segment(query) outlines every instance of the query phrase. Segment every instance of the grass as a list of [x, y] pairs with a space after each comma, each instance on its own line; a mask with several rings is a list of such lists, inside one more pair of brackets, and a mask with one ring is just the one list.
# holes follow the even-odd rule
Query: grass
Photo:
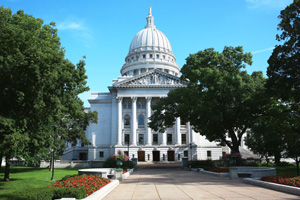
[[64, 176], [69, 175], [78, 174], [78, 168], [64, 168], [54, 170], [54, 176], [55, 180], [51, 182], [52, 172], [45, 168], [29, 167], [11, 167], [10, 174], [10, 181], [8, 182], [3, 181], [4, 175], [4, 169], [3, 165], [0, 171], [0, 200], [9, 200], [11, 195], [17, 192], [24, 190], [29, 190], [35, 188], [47, 187], [48, 186], [63, 178]]
[[297, 175], [296, 166], [286, 166], [282, 167], [275, 167], [276, 169], [277, 175], [287, 174], [291, 174], [291, 175], [295, 176]]

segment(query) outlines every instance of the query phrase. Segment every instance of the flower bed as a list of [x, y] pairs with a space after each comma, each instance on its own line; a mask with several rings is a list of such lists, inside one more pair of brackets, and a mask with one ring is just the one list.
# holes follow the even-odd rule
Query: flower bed
[[123, 174], [127, 173], [127, 170], [123, 170]]
[[229, 173], [229, 169], [227, 168], [215, 168], [207, 170], [208, 171], [218, 173]]
[[292, 177], [292, 175], [288, 174], [284, 175], [270, 176], [263, 177], [259, 179], [262, 181], [263, 181], [275, 183], [286, 185], [297, 187], [300, 187], [300, 176], [296, 177]]
[[82, 188], [86, 190], [87, 192], [87, 196], [100, 189], [112, 181], [109, 179], [93, 175], [80, 175], [82, 176], [77, 175], [64, 180], [58, 181], [50, 186], [48, 187], [61, 187], [78, 188]]

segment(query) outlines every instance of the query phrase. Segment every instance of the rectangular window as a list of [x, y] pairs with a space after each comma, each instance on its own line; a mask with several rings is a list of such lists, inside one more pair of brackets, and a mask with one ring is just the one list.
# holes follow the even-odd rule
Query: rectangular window
[[154, 57], [152, 56], [154, 55], [150, 54], [150, 58]]
[[129, 134], [125, 134], [124, 140], [126, 141], [124, 141], [125, 145], [128, 145], [129, 143], [130, 135]]
[[141, 109], [141, 100], [138, 100], [137, 103], [137, 109]]
[[99, 152], [99, 157], [102, 158], [104, 158], [104, 152], [102, 151]]
[[181, 134], [181, 136], [182, 144], [186, 144], [186, 134]]
[[158, 143], [158, 134], [153, 134], [153, 145], [157, 145]]
[[145, 109], [146, 105], [146, 102], [144, 98], [141, 102], [142, 106], [142, 109]]
[[147, 55], [143, 54], [143, 58], [146, 58], [146, 56]]
[[184, 153], [184, 157], [188, 157], [188, 150], [185, 150]]
[[158, 59], [159, 58], [159, 54], [156, 54], [156, 58]]
[[207, 151], [207, 157], [210, 158], [211, 158], [211, 151]]
[[167, 134], [167, 143], [168, 145], [172, 144], [172, 134]]
[[144, 134], [139, 134], [139, 145], [144, 145]]

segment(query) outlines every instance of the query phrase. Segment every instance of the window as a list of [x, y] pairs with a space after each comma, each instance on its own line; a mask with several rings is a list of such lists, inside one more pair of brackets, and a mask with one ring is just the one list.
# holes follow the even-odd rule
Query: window
[[139, 134], [139, 145], [143, 145], [144, 143], [144, 134]]
[[133, 60], [134, 60], [134, 57], [130, 58]]
[[152, 56], [154, 55], [150, 54], [150, 58], [154, 57]]
[[123, 99], [122, 105], [123, 103], [123, 109], [131, 109], [131, 103], [132, 105], [131, 99]]
[[147, 55], [143, 54], [143, 58], [146, 58], [146, 56]]
[[144, 115], [140, 114], [138, 117], [138, 126], [144, 126]]
[[134, 70], [134, 75], [138, 75], [138, 70]]
[[178, 154], [178, 162], [180, 159], [180, 154]]
[[158, 143], [158, 134], [153, 134], [153, 145], [157, 145]]
[[128, 157], [129, 155], [128, 151], [124, 151], [124, 155], [125, 153]]
[[184, 153], [184, 157], [188, 157], [188, 150], [185, 150]]
[[84, 147], [85, 146], [84, 143], [81, 143], [81, 147]]
[[104, 152], [102, 151], [99, 152], [99, 157], [102, 158], [104, 158]]
[[211, 158], [211, 151], [207, 151], [207, 157], [210, 158]]
[[163, 59], [165, 59], [165, 55], [163, 55]]
[[167, 134], [167, 143], [168, 145], [172, 144], [172, 134]]
[[159, 54], [156, 54], [156, 58], [158, 59], [159, 58]]
[[130, 136], [129, 134], [125, 134], [124, 141], [125, 145], [128, 145], [129, 144]]
[[186, 134], [181, 134], [181, 136], [182, 144], [186, 144]]
[[145, 99], [138, 99], [137, 102], [137, 109], [145, 109], [145, 105], [146, 103]]
[[130, 126], [130, 117], [127, 113], [124, 117], [124, 126]]

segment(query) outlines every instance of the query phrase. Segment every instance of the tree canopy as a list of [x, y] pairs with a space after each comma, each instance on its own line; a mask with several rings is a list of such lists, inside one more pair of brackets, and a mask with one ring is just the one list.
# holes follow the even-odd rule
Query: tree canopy
[[281, 31], [281, 34], [276, 35], [276, 39], [282, 44], [276, 45], [268, 61], [269, 66], [267, 70], [267, 74], [269, 78], [267, 82], [267, 87], [269, 92], [273, 97], [286, 104], [291, 116], [288, 120], [290, 128], [285, 130], [287, 149], [286, 149], [289, 156], [295, 159], [297, 164], [297, 172], [299, 175], [299, 161], [300, 153], [299, 148], [295, 148], [296, 144], [300, 145], [300, 131], [299, 127], [300, 105], [300, 62], [299, 64], [300, 55], [300, 0], [295, 1], [281, 11], [279, 16], [280, 22], [277, 29]]
[[243, 53], [243, 47], [225, 47], [221, 53], [214, 51], [214, 49], [206, 49], [190, 56], [186, 59], [186, 63], [181, 70], [182, 75], [181, 79], [188, 82], [187, 87], [171, 90], [166, 98], [161, 98], [153, 108], [154, 113], [151, 117], [150, 127], [154, 129], [162, 132], [165, 128], [173, 126], [176, 117], [180, 117], [187, 121], [189, 121], [195, 131], [205, 136], [210, 141], [215, 141], [223, 145], [227, 145], [234, 152], [239, 152], [239, 147], [244, 133], [250, 128], [257, 113], [259, 98], [259, 94], [263, 87], [265, 80], [261, 72], [254, 72], [250, 76], [246, 71], [241, 69], [246, 68], [246, 64], [252, 65], [252, 57], [250, 53]]
[[[77, 142], [78, 138], [87, 143], [84, 132], [85, 129], [90, 120], [95, 121], [96, 117], [96, 113], [84, 113], [83, 103], [78, 97], [79, 94], [90, 89], [86, 85], [85, 64], [84, 60], [80, 60], [77, 65], [72, 64], [69, 60], [65, 58], [65, 50], [61, 46], [60, 39], [57, 34], [57, 30], [54, 23], [44, 24], [43, 20], [24, 13], [21, 9], [13, 15], [11, 9], [0, 7], [0, 91], [1, 95], [0, 102], [0, 156], [4, 155], [7, 162], [11, 157], [25, 154], [36, 155], [40, 149], [45, 148], [53, 149], [55, 146], [54, 140], [59, 139], [63, 141]], [[8, 173], [9, 167], [9, 162], [4, 179], [9, 179]]]

